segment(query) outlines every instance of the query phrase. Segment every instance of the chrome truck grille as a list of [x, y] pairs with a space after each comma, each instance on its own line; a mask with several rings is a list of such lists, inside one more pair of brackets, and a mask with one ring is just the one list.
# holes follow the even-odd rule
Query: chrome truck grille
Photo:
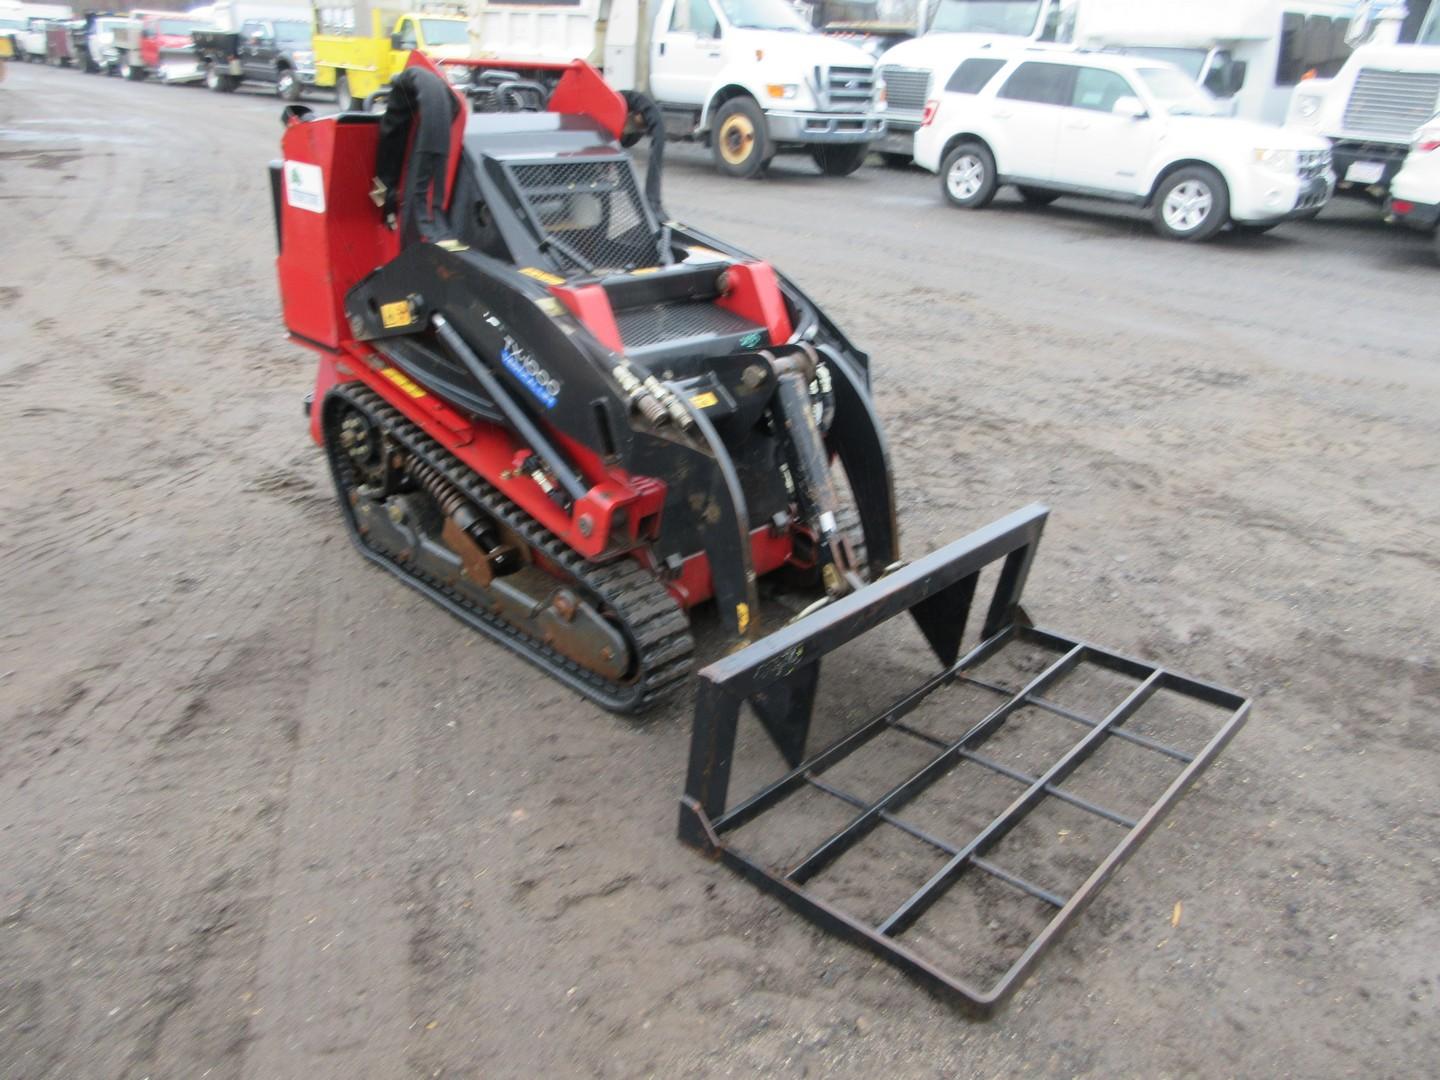
[[922, 114], [929, 95], [931, 73], [927, 70], [890, 65], [881, 68], [881, 75], [886, 85], [888, 111], [893, 112]]
[[816, 69], [816, 85], [822, 88], [822, 107], [831, 110], [864, 111], [870, 107], [875, 89], [875, 75], [873, 67], [833, 66]]
[[1389, 136], [1408, 141], [1414, 131], [1434, 115], [1440, 102], [1440, 73], [1401, 72], [1366, 67], [1359, 72], [1344, 114], [1345, 132]]

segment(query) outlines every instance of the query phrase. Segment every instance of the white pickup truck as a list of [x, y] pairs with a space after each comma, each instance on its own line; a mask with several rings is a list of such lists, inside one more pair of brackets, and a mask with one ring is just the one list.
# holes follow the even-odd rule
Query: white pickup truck
[[852, 44], [818, 33], [784, 0], [582, 0], [571, 6], [479, 2], [471, 23], [485, 54], [506, 60], [568, 61], [578, 57], [591, 60], [615, 89], [640, 91], [660, 104], [669, 137], [707, 142], [720, 172], [748, 178], [762, 173], [778, 151], [807, 151], [826, 175], [847, 175], [861, 166], [871, 143], [885, 132], [878, 108], [881, 93], [871, 56]]

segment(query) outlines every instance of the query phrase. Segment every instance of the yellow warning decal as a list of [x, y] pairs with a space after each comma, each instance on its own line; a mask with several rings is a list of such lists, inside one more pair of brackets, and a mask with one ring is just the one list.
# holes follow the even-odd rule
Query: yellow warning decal
[[389, 329], [409, 326], [414, 321], [409, 300], [401, 300], [380, 305], [380, 314], [383, 327]]
[[738, 603], [736, 607], [737, 624], [739, 633], [745, 633], [750, 623], [750, 611], [747, 603]]
[[539, 281], [548, 285], [559, 285], [564, 283], [565, 279], [542, 269], [531, 267], [520, 268], [520, 273]]
[[696, 408], [705, 409], [715, 406], [718, 402], [718, 397], [713, 391], [705, 391], [698, 394], [691, 396], [689, 400]]
[[566, 313], [566, 310], [560, 302], [553, 297], [549, 296], [535, 298], [534, 302], [537, 307], [547, 315], [552, 317], [557, 318]]
[[402, 372], [392, 367], [386, 367], [381, 370], [381, 374], [389, 380], [411, 398], [421, 398], [427, 396], [427, 391], [412, 380]]
[[631, 271], [631, 275], [644, 275], [656, 273], [661, 269], [657, 266], [648, 267], [638, 268]]
[[687, 250], [690, 255], [705, 257], [713, 257], [717, 259], [724, 260], [727, 258], [724, 254], [712, 248], [701, 245], [688, 245]]
[[455, 252], [469, 250], [469, 246], [461, 241], [454, 239], [443, 239], [437, 242], [437, 246], [448, 251]]

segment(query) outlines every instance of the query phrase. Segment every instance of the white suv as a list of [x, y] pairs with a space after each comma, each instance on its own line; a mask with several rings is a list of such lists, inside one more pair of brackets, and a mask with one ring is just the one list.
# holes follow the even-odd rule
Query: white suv
[[1391, 181], [1388, 211], [1395, 220], [1410, 227], [1436, 234], [1436, 256], [1440, 256], [1440, 188], [1440, 115], [1437, 115], [1417, 132], [1409, 153], [1400, 170]]
[[942, 191], [953, 205], [969, 208], [985, 207], [1001, 184], [1014, 184], [1027, 202], [1043, 204], [1070, 193], [1151, 207], [1156, 232], [1173, 239], [1205, 240], [1230, 223], [1243, 231], [1264, 231], [1290, 218], [1314, 216], [1330, 197], [1335, 185], [1328, 142], [1315, 136], [1217, 115], [1216, 102], [1175, 67], [1137, 56], [1024, 51], [1006, 56], [975, 54], [959, 63], [939, 99], [930, 101], [915, 141], [915, 162], [940, 176]]

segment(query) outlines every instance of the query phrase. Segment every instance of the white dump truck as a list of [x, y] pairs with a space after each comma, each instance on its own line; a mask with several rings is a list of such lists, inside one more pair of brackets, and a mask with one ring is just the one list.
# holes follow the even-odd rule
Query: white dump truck
[[884, 133], [884, 120], [877, 109], [883, 89], [877, 80], [873, 58], [851, 43], [818, 33], [786, 0], [582, 0], [572, 5], [537, 5], [480, 0], [472, 5], [472, 28], [485, 54], [506, 60], [562, 62], [580, 58], [592, 61], [616, 89], [644, 92], [662, 108], [668, 137], [708, 143], [720, 172], [745, 178], [761, 174], [778, 151], [807, 151], [826, 175], [847, 175], [861, 166], [872, 143]]

